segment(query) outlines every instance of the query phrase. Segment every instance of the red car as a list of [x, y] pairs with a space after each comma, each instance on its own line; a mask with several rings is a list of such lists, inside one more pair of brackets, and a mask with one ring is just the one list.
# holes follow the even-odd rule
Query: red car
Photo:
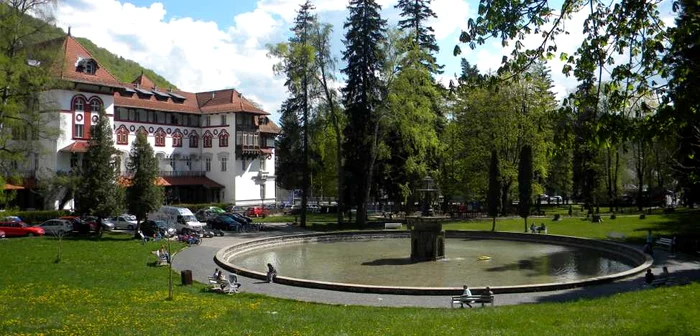
[[0, 231], [0, 239], [2, 239], [6, 237], [6, 235], [4, 231]]
[[32, 236], [41, 236], [45, 234], [44, 230], [40, 227], [29, 226], [22, 221], [19, 217], [13, 216], [8, 217], [0, 218], [0, 231], [4, 231], [4, 232], [7, 237], [11, 237], [16, 236], [16, 237], [23, 236], [31, 237]]
[[245, 215], [249, 217], [266, 217], [268, 214], [268, 210], [261, 207], [251, 207], [246, 210]]

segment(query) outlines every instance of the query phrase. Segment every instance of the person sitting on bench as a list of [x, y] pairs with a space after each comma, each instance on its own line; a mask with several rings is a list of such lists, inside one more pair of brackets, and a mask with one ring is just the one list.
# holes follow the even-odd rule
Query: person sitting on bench
[[[469, 297], [473, 296], [472, 295], [472, 294], [468, 286], [469, 285], [464, 285], [463, 288], [462, 298]], [[471, 308], [472, 308], [471, 302], [473, 301], [461, 299], [460, 302], [461, 308], [464, 308], [464, 304], [465, 304]]]

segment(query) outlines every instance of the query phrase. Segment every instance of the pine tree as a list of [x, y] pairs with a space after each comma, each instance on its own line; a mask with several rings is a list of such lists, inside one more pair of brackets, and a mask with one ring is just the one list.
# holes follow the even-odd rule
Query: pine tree
[[[301, 115], [301, 161], [301, 185], [302, 193], [301, 216], [301, 227], [306, 227], [307, 206], [310, 188], [309, 142], [310, 136], [310, 111], [312, 107], [312, 100], [319, 94], [314, 87], [317, 69], [314, 57], [316, 52], [313, 46], [315, 39], [314, 34], [317, 29], [317, 18], [313, 13], [314, 7], [308, 0], [298, 8], [294, 24], [291, 30], [294, 34], [287, 43], [281, 43], [271, 48], [270, 54], [281, 59], [280, 63], [275, 66], [274, 70], [279, 73], [284, 73], [287, 78], [286, 82], [290, 103], [285, 106], [286, 113]], [[297, 167], [287, 167], [292, 170]]]
[[524, 145], [520, 153], [520, 157], [518, 173], [519, 204], [519, 213], [520, 217], [524, 218], [524, 232], [528, 232], [527, 219], [530, 213], [533, 173], [533, 165], [532, 148], [528, 145]]
[[283, 102], [280, 110], [281, 114], [280, 121], [281, 134], [277, 137], [275, 146], [276, 156], [276, 182], [281, 188], [289, 190], [294, 190], [301, 184], [302, 178], [300, 170], [302, 154], [301, 143], [301, 124], [298, 115], [298, 108], [295, 104], [294, 99], [289, 98]]
[[141, 132], [137, 132], [136, 140], [133, 142], [129, 157], [127, 168], [133, 175], [130, 185], [126, 191], [126, 203], [128, 211], [136, 217], [137, 221], [137, 233], [140, 228], [142, 221], [146, 219], [148, 213], [153, 211], [161, 205], [163, 200], [163, 193], [162, 188], [156, 185], [156, 181], [158, 174], [158, 160], [155, 156], [152, 148], [148, 142], [145, 134]]
[[498, 215], [500, 207], [501, 193], [501, 179], [499, 167], [499, 162], [496, 150], [492, 150], [491, 155], [491, 159], [489, 169], [489, 183], [487, 199], [488, 216], [493, 218], [492, 231], [495, 231], [496, 222], [496, 218]]
[[345, 170], [349, 175], [346, 181], [346, 195], [354, 197], [352, 200], [357, 207], [356, 223], [360, 226], [364, 226], [366, 221], [367, 205], [372, 177], [372, 173], [369, 169], [371, 158], [375, 156], [372, 144], [374, 126], [379, 122], [379, 117], [376, 112], [382, 102], [385, 90], [378, 75], [383, 70], [384, 54], [382, 48], [384, 40], [386, 21], [382, 19], [380, 13], [381, 7], [373, 0], [351, 0], [348, 7], [349, 16], [344, 26], [346, 30], [344, 43], [346, 48], [343, 54], [343, 59], [348, 64], [342, 71], [347, 78], [346, 86], [342, 90], [346, 116], [348, 122], [344, 130], [345, 138], [344, 146], [345, 162]]
[[76, 196], [76, 209], [79, 214], [88, 214], [96, 216], [100, 219], [114, 216], [119, 212], [122, 202], [121, 196], [123, 195], [121, 188], [117, 183], [118, 172], [117, 165], [117, 157], [118, 151], [113, 147], [112, 129], [105, 111], [101, 110], [95, 127], [91, 129], [90, 139], [87, 151], [84, 155], [82, 169], [82, 180]]
[[416, 45], [425, 52], [424, 57], [423, 64], [429, 69], [432, 74], [441, 74], [443, 66], [437, 65], [434, 54], [439, 53], [440, 49], [436, 41], [433, 28], [427, 24], [431, 18], [437, 18], [437, 15], [431, 10], [430, 5], [432, 0], [399, 0], [395, 7], [401, 10], [400, 15], [403, 19], [398, 22], [398, 26], [402, 31], [411, 33], [407, 37], [409, 41]]

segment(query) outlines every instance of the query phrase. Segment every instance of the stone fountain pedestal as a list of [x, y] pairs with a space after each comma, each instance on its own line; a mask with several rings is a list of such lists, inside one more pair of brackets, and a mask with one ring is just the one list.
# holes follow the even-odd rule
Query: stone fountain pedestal
[[407, 218], [407, 225], [411, 232], [411, 260], [414, 262], [429, 261], [433, 261], [445, 258], [445, 233], [442, 228], [442, 223], [447, 217], [433, 217], [413, 216]]

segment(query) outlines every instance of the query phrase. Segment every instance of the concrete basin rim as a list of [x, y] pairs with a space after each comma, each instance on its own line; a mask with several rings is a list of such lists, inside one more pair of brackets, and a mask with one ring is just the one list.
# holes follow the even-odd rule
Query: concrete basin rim
[[[479, 238], [503, 240], [536, 242], [550, 244], [588, 248], [623, 257], [637, 266], [625, 271], [602, 276], [566, 282], [547, 283], [507, 286], [490, 286], [491, 290], [496, 294], [551, 291], [596, 285], [613, 282], [635, 276], [643, 272], [653, 264], [653, 259], [638, 249], [627, 245], [609, 241], [559, 235], [544, 235], [524, 233], [480, 231], [460, 231], [446, 230], [446, 238]], [[410, 231], [363, 230], [360, 231], [323, 232], [261, 238], [225, 247], [217, 251], [214, 258], [215, 263], [224, 269], [245, 276], [262, 280], [266, 279], [266, 274], [234, 265], [227, 261], [231, 256], [272, 245], [287, 244], [305, 240], [316, 240], [313, 238], [328, 238], [346, 236], [381, 236], [381, 238], [399, 238], [410, 235]], [[276, 282], [282, 284], [301, 287], [350, 292], [384, 294], [413, 295], [459, 295], [462, 291], [462, 287], [421, 287], [370, 285], [303, 279], [281, 276], [277, 276]], [[484, 287], [473, 287], [473, 292], [478, 293], [482, 291]]]

